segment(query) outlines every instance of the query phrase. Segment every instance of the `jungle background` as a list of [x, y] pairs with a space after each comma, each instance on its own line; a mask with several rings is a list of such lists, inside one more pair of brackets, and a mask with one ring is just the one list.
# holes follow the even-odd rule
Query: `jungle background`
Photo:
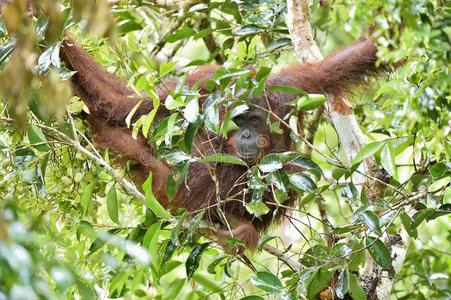
[[[299, 200], [288, 219], [262, 236], [256, 253], [245, 253], [251, 263], [226, 253], [214, 242], [199, 234], [200, 218], [179, 214], [171, 217], [163, 208], [150, 205], [151, 191], [139, 196], [128, 185], [128, 166], [118, 168], [110, 152], [97, 150], [92, 144], [88, 127], [82, 116], [87, 110], [82, 101], [72, 95], [69, 79], [73, 74], [59, 59], [60, 42], [66, 31], [109, 71], [123, 78], [136, 90], [150, 95], [155, 92], [155, 85], [165, 80], [180, 79], [181, 84], [168, 99], [154, 100], [171, 111], [168, 121], [153, 125], [151, 116], [128, 125], [166, 149], [162, 158], [175, 165], [174, 188], [184, 183], [183, 172], [189, 162], [186, 156], [186, 137], [194, 125], [224, 136], [233, 126], [215, 118], [215, 110], [195, 105], [198, 94], [183, 92], [183, 77], [197, 66], [214, 63], [225, 66], [211, 84], [219, 87], [218, 103], [228, 103], [230, 96], [227, 92], [241, 84], [254, 91], [261, 87], [268, 74], [297, 62], [286, 20], [287, 2], [278, 0], [206, 1], [32, 1], [35, 12], [23, 0], [3, 1], [0, 22], [0, 207], [0, 299], [91, 299], [95, 298], [154, 299], [332, 299], [349, 295], [354, 299], [376, 299], [366, 280], [372, 262], [388, 272], [393, 282], [390, 299], [449, 299], [451, 262], [449, 217], [451, 193], [450, 135], [450, 62], [451, 8], [445, 0], [390, 0], [386, 1], [326, 0], [308, 2], [314, 38], [324, 56], [370, 33], [378, 45], [378, 64], [398, 64], [396, 70], [349, 96], [358, 123], [368, 142], [352, 160], [348, 159], [325, 106], [326, 97], [299, 94], [287, 119], [298, 153], [306, 154], [298, 163], [307, 170], [305, 174], [280, 184], [299, 193]], [[385, 170], [388, 180], [384, 184], [384, 191], [377, 201], [370, 201], [361, 185], [353, 184], [359, 164], [369, 157], [374, 157], [378, 168]], [[402, 231], [408, 235], [407, 254], [399, 270], [393, 268], [392, 247], [388, 238]], [[252, 177], [264, 188], [272, 185], [264, 174], [278, 169], [284, 157], [273, 157], [263, 165], [255, 166]], [[257, 199], [247, 209], [258, 216], [266, 212], [266, 205]], [[257, 78], [250, 78], [247, 65], [257, 69]], [[273, 123], [270, 127], [276, 132], [281, 124]], [[229, 163], [237, 163], [229, 157], [221, 157]]]

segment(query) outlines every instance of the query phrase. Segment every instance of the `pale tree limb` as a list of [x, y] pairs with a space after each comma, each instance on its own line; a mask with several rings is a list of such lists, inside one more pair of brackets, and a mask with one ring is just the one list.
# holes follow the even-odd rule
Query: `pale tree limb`
[[[286, 21], [294, 47], [296, 56], [298, 59], [299, 63], [311, 63], [322, 59], [323, 57], [314, 38], [312, 29], [310, 23], [310, 1], [306, 0], [287, 0], [287, 10]], [[328, 108], [331, 118], [347, 157], [347, 161], [344, 163], [350, 164], [363, 145], [366, 145], [366, 138], [361, 130], [350, 106], [346, 98], [338, 95], [327, 95], [328, 99]], [[374, 165], [374, 161], [370, 158], [365, 163], [360, 166], [360, 171], [366, 173], [371, 171]], [[363, 184], [366, 180], [357, 173], [353, 178], [355, 184]], [[318, 118], [315, 119], [319, 122]]]
[[[312, 29], [310, 23], [310, 9], [311, 1], [306, 0], [302, 1], [296, 0], [287, 0], [287, 6], [286, 23], [294, 46], [295, 54], [299, 63], [301, 64], [310, 63], [324, 59], [317, 44], [314, 39]], [[315, 112], [313, 119], [307, 127], [306, 140], [310, 143], [306, 143], [304, 147], [304, 154], [310, 155], [312, 151], [312, 144], [322, 116], [325, 110], [324, 105]], [[324, 206], [321, 202], [321, 199], [317, 199], [317, 203], [321, 218], [324, 220], [323, 224], [329, 224]], [[324, 233], [328, 241], [332, 240], [331, 233], [327, 225], [323, 225], [324, 229]], [[292, 224], [290, 224], [287, 229], [288, 231], [292, 230]]]
[[[393, 266], [391, 270], [384, 270], [378, 265], [368, 255], [367, 265], [372, 266], [365, 271], [364, 278], [369, 279], [369, 283], [365, 280], [365, 288], [368, 294], [368, 299], [376, 299], [383, 300], [388, 299], [395, 279], [395, 275], [401, 267], [405, 259], [408, 246], [408, 235], [402, 227], [399, 234], [385, 237], [385, 242], [389, 246], [393, 260]], [[310, 1], [306, 0], [287, 0], [287, 10], [286, 21], [295, 50], [296, 56], [300, 63], [309, 63], [322, 59], [322, 56], [312, 34], [312, 29], [310, 23]], [[367, 141], [347, 100], [341, 95], [337, 95], [329, 94], [327, 105], [332, 122], [335, 128], [341, 144], [346, 154], [346, 164], [349, 166], [357, 154], [366, 143]], [[375, 180], [367, 180], [375, 174], [374, 168], [375, 164], [374, 157], [369, 157], [360, 165], [358, 170], [353, 174], [353, 180], [355, 184], [365, 184], [365, 188], [370, 192], [369, 196], [374, 201], [376, 197], [371, 195], [372, 190], [379, 190], [375, 185]], [[375, 195], [381, 194], [376, 191]]]

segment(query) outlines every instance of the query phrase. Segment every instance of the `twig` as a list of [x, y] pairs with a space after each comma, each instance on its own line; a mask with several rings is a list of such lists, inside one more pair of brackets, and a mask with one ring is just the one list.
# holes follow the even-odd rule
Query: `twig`
[[[127, 192], [139, 200], [144, 204], [145, 197], [136, 187], [135, 185], [127, 180], [118, 172], [114, 169], [106, 162], [102, 158], [95, 155], [88, 150], [84, 147], [77, 141], [71, 138], [65, 134], [58, 130], [48, 126], [41, 124], [37, 123], [35, 125], [44, 130], [55, 134], [68, 144], [75, 148], [84, 154], [99, 165], [103, 167], [113, 176], [116, 181], [122, 185]], [[4, 117], [0, 117], [0, 121], [9, 123], [13, 123], [16, 121], [13, 119]]]
[[265, 245], [264, 248], [265, 251], [275, 256], [281, 261], [283, 262], [294, 271], [300, 271], [301, 269], [301, 265], [296, 261], [286, 256], [284, 252], [283, 251], [269, 245]]

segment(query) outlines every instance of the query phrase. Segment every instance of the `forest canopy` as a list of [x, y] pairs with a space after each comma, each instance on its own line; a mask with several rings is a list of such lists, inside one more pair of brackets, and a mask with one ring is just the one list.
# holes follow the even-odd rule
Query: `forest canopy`
[[[450, 70], [451, 6], [442, 0], [399, 0], [377, 1], [345, 0], [228, 0], [224, 1], [168, 0], [139, 1], [131, 0], [0, 0], [0, 299], [271, 299], [447, 299], [451, 297], [451, 250], [450, 240], [451, 180], [450, 143], [451, 121]], [[94, 113], [74, 87], [74, 79], [81, 74], [62, 58], [65, 42], [70, 38], [110, 73], [122, 79], [133, 93], [147, 97], [124, 113], [123, 128], [127, 128], [129, 141], [143, 141], [154, 148], [152, 155], [169, 167], [164, 192], [170, 202], [182, 188], [188, 189], [190, 170], [194, 165], [234, 165], [245, 169], [245, 182], [241, 189], [252, 201], [243, 201], [242, 209], [253, 221], [272, 220], [271, 212], [284, 211], [282, 218], [260, 233], [255, 250], [229, 251], [244, 246], [239, 239], [221, 237], [215, 225], [206, 221], [205, 210], [194, 213], [183, 209], [171, 211], [153, 187], [162, 175], [147, 171], [143, 184], [132, 183], [136, 160], [120, 158], [108, 147], [98, 147], [88, 120]], [[196, 137], [205, 133], [223, 141], [241, 127], [235, 117], [248, 112], [257, 98], [268, 99], [269, 95], [291, 95], [284, 107], [287, 113], [274, 119], [269, 116], [263, 121], [273, 135], [287, 132], [292, 148], [268, 153], [251, 165], [242, 157], [221, 151], [204, 156], [195, 157]], [[370, 63], [376, 68], [358, 78], [364, 83], [351, 87], [349, 92], [309, 93], [295, 86], [269, 83], [272, 74], [285, 74], [287, 66], [321, 63], [324, 57], [358, 41], [374, 41], [378, 58]], [[190, 75], [206, 65], [217, 65], [203, 85], [190, 83]], [[139, 114], [144, 102], [151, 101], [152, 110]], [[219, 187], [223, 182], [212, 174], [212, 181]], [[284, 171], [288, 164], [298, 171]], [[168, 90], [161, 98], [161, 86]], [[157, 117], [163, 109], [167, 115]]]

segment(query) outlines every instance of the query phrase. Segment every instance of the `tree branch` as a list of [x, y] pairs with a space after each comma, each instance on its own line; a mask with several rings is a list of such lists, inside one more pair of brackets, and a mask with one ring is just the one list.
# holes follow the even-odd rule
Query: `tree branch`
[[[376, 297], [380, 300], [388, 299], [394, 282], [396, 272], [398, 272], [404, 262], [408, 245], [408, 236], [402, 227], [399, 234], [392, 236], [386, 235], [385, 243], [390, 247], [391, 255], [393, 259], [393, 268], [390, 270], [385, 270], [374, 262], [369, 256], [366, 263], [372, 267], [365, 272], [365, 286], [368, 298], [373, 299]], [[310, 22], [310, 17], [309, 4], [308, 0], [287, 0], [287, 9], [286, 22], [291, 35], [296, 55], [300, 63], [306, 63], [320, 60], [322, 56], [316, 43], [313, 37]], [[329, 94], [327, 105], [332, 122], [347, 156], [347, 162], [348, 166], [360, 150], [366, 143], [366, 139], [358, 124], [357, 120], [346, 98], [341, 95], [335, 95]], [[370, 200], [376, 201], [381, 190], [378, 185], [380, 180], [373, 180], [370, 178], [375, 178], [379, 179], [374, 169], [376, 164], [373, 156], [365, 159], [358, 169], [353, 175], [353, 180], [355, 184], [365, 184]], [[321, 118], [321, 114], [315, 118]]]

